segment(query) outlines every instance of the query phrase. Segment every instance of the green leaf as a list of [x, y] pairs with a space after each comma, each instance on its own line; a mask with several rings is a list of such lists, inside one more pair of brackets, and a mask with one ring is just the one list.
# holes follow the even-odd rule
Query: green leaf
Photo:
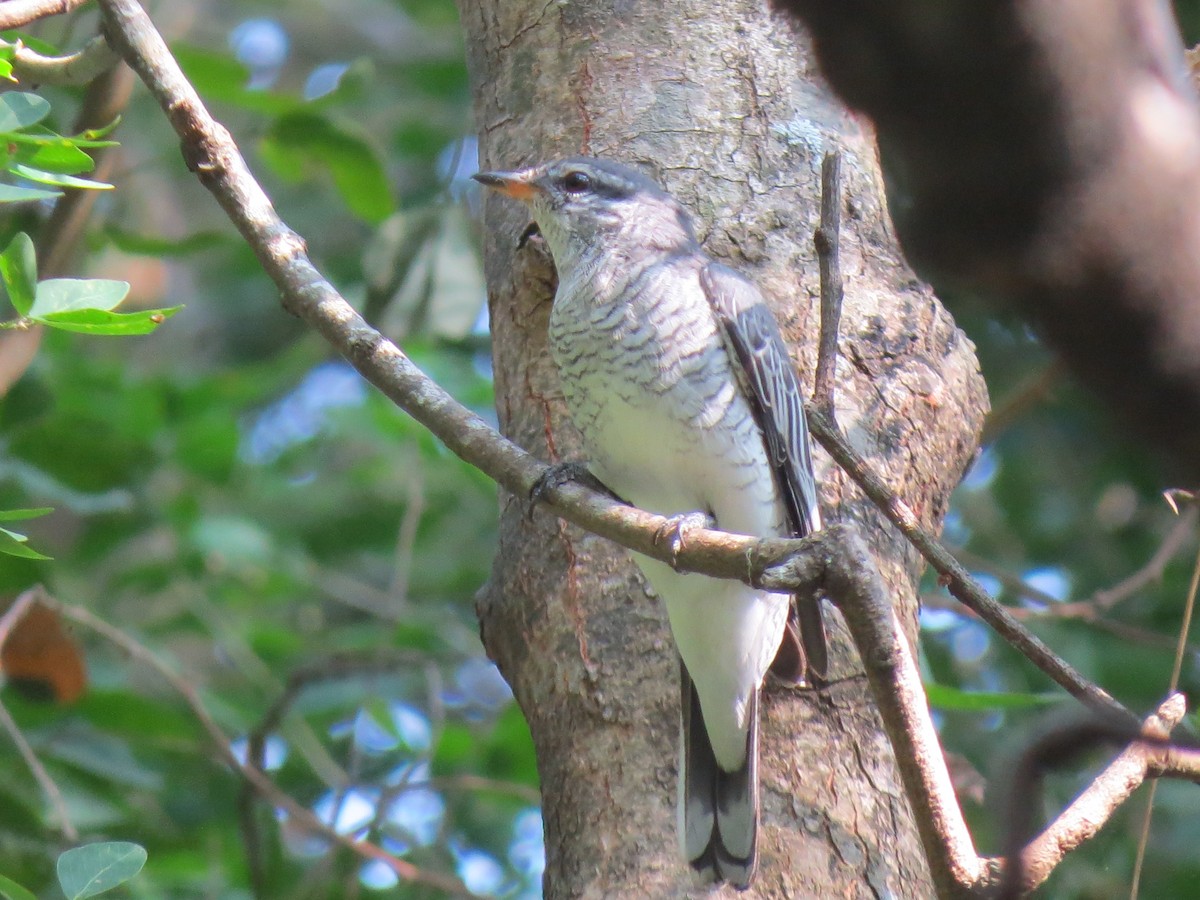
[[140, 335], [152, 333], [164, 320], [181, 310], [182, 305], [169, 308], [152, 309], [123, 314], [97, 309], [82, 309], [29, 317], [33, 321], [58, 329], [71, 332], [100, 335]]
[[0, 77], [10, 81], [14, 80], [12, 74], [13, 71], [11, 62], [7, 60], [0, 60]]
[[33, 125], [45, 118], [50, 113], [51, 107], [49, 102], [36, 94], [21, 92], [8, 92], [0, 95], [0, 133], [20, 131]]
[[34, 304], [37, 288], [37, 275], [36, 252], [32, 241], [26, 233], [19, 232], [0, 256], [0, 279], [3, 283], [10, 301], [17, 313], [22, 316], [27, 315]]
[[117, 841], [91, 844], [69, 850], [60, 855], [57, 862], [57, 872], [60, 885], [69, 900], [80, 900], [98, 895], [129, 880], [138, 874], [146, 862], [147, 854], [144, 848], [134, 843]]
[[64, 138], [55, 135], [37, 140], [16, 142], [12, 158], [16, 164], [25, 165], [40, 171], [63, 174], [74, 174], [91, 171], [94, 167], [94, 162], [89, 155]]
[[38, 900], [34, 894], [10, 879], [0, 874], [0, 896], [8, 900]]
[[1001, 692], [967, 691], [935, 683], [926, 683], [925, 688], [930, 706], [945, 711], [987, 712], [999, 710], [1015, 710], [1037, 708], [1058, 703], [1065, 699], [1060, 694], [1032, 694]]
[[26, 508], [20, 509], [0, 510], [0, 521], [12, 521], [23, 520], [41, 517], [53, 511], [53, 507], [43, 507], [39, 508]]
[[50, 199], [62, 196], [62, 192], [0, 184], [0, 203], [8, 203]]
[[14, 162], [9, 164], [8, 170], [14, 174], [35, 182], [57, 186], [96, 190], [112, 190], [113, 186], [107, 183], [76, 177], [72, 175], [45, 171], [18, 163]]
[[26, 314], [35, 319], [68, 311], [93, 310], [112, 310], [127, 296], [130, 287], [127, 282], [102, 279], [49, 279], [36, 284], [36, 300]]
[[324, 117], [301, 111], [280, 117], [269, 130], [259, 150], [281, 177], [299, 181], [315, 168], [327, 168], [339, 193], [351, 211], [371, 224], [381, 223], [394, 209], [391, 188], [379, 156], [367, 139]]
[[34, 560], [47, 560], [52, 558], [29, 547], [27, 543], [27, 536], [4, 528], [0, 528], [0, 554]]
[[[64, 54], [58, 46], [26, 32], [12, 29], [0, 32], [0, 38], [11, 45], [17, 42], [43, 56], [59, 56]], [[11, 52], [14, 59], [16, 49], [14, 45]]]
[[209, 231], [196, 232], [177, 239], [172, 239], [150, 234], [138, 234], [110, 225], [105, 228], [104, 234], [117, 248], [126, 253], [160, 257], [180, 257], [216, 247], [229, 245], [231, 241], [229, 236], [221, 232]]

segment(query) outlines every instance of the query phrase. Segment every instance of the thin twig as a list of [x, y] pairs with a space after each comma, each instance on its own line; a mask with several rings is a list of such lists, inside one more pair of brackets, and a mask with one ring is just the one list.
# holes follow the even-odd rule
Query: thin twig
[[[1165, 775], [1188, 778], [1186, 765], [1171, 769], [1163, 765], [1170, 758], [1171, 750], [1163, 746], [1169, 733], [1186, 713], [1186, 702], [1181, 694], [1173, 694], [1135, 731], [1143, 736], [1120, 753], [1052, 823], [1020, 852], [1018, 865], [1010, 868], [1007, 878], [1009, 894], [1015, 897], [1032, 890], [1044, 882], [1067, 854], [1094, 836], [1147, 777]], [[1095, 736], [1103, 737], [1105, 731], [1114, 732], [1114, 726], [1100, 724]], [[1023, 788], [1020, 802], [1032, 804], [1036, 801]], [[1195, 754], [1179, 754], [1191, 763]], [[1116, 731], [1125, 731], [1125, 725], [1116, 725]]]
[[991, 598], [944, 546], [921, 526], [914, 512], [849, 447], [837, 426], [817, 410], [809, 410], [808, 418], [811, 431], [833, 458], [900, 530], [942, 577], [950, 593], [975, 613], [1001, 636], [1059, 685], [1086, 705], [1103, 714], [1116, 715], [1136, 725], [1139, 721], [1129, 710], [1055, 654], [1048, 646], [1019, 623], [1003, 605]]
[[1143, 566], [1114, 585], [1097, 591], [1083, 600], [1063, 601], [1031, 585], [1018, 575], [964, 548], [953, 548], [950, 552], [965, 566], [977, 571], [982, 571], [998, 579], [1003, 586], [1018, 596], [1038, 603], [1041, 609], [1021, 611], [1020, 618], [1050, 617], [1055, 618], [1073, 618], [1089, 621], [1096, 621], [1100, 613], [1111, 609], [1149, 585], [1160, 582], [1166, 567], [1194, 533], [1200, 512], [1195, 504], [1189, 504], [1179, 515], [1169, 532], [1152, 555]]
[[422, 471], [419, 465], [410, 466], [406, 486], [406, 505], [397, 534], [392, 575], [388, 589], [391, 599], [391, 608], [394, 616], [402, 616], [408, 604], [408, 594], [417, 535], [425, 508]]
[[0, 701], [0, 724], [15, 744], [26, 765], [51, 804], [62, 835], [71, 843], [76, 843], [80, 835], [70, 819], [67, 807], [63, 797], [57, 786], [25, 738], [19, 727], [4, 705]]
[[[1080, 614], [1073, 619], [1084, 625], [1113, 635], [1124, 640], [1150, 647], [1173, 650], [1177, 642], [1177, 638], [1094, 614]], [[981, 621], [979, 617], [969, 610], [965, 610], [959, 602], [950, 597], [937, 593], [927, 593], [921, 595], [921, 608], [952, 611], [969, 618]], [[1054, 610], [1031, 609], [1016, 607], [1007, 607], [1013, 617], [1020, 621], [1027, 621], [1054, 617]]]
[[[1198, 590], [1200, 586], [1200, 550], [1198, 550], [1187, 594], [1183, 619], [1180, 628], [1168, 690], [1169, 694], [1174, 694], [1178, 687]], [[1148, 845], [1153, 813], [1153, 807], [1157, 784], [1156, 780], [1150, 786], [1143, 817], [1131, 883], [1130, 900], [1137, 900], [1139, 892], [1141, 876]], [[1195, 513], [1194, 505], [1187, 512]]]
[[819, 263], [821, 324], [818, 359], [814, 381], [813, 395], [814, 403], [832, 422], [836, 421], [834, 395], [838, 349], [838, 335], [844, 291], [840, 262], [841, 183], [841, 156], [838, 150], [827, 152], [822, 162], [821, 181], [821, 206], [820, 223], [814, 235], [814, 243]]
[[1062, 359], [1055, 359], [1043, 368], [1027, 377], [996, 405], [985, 421], [980, 438], [980, 444], [986, 446], [990, 444], [1018, 419], [1041, 402], [1054, 386], [1060, 382], [1068, 370]]
[[[309, 685], [323, 681], [366, 674], [388, 673], [400, 668], [412, 668], [420, 665], [424, 658], [414, 652], [401, 650], [365, 656], [359, 653], [339, 653], [308, 664], [291, 672], [282, 691], [247, 737], [247, 764], [261, 771], [265, 769], [266, 739], [279, 728], [292, 704]], [[243, 786], [238, 802], [239, 823], [247, 856], [254, 896], [263, 896], [267, 879], [263, 857], [261, 835], [255, 807], [256, 790], [247, 781]], [[349, 779], [341, 779], [341, 785], [349, 784]]]
[[[64, 798], [53, 780], [24, 736], [18, 725], [4, 706], [0, 702], [0, 724], [10, 737], [40, 787], [52, 806], [62, 834], [71, 843], [78, 841], [78, 832], [71, 821]], [[0, 619], [0, 651], [12, 632], [29, 611], [45, 595], [39, 586], [22, 592]]]
[[145, 645], [86, 609], [43, 595], [40, 602], [60, 615], [92, 631], [136, 660], [149, 666], [181, 697], [208, 737], [222, 762], [255, 788], [260, 795], [287, 815], [288, 822], [310, 833], [335, 843], [366, 859], [384, 862], [401, 880], [428, 885], [454, 896], [477, 897], [463, 883], [453, 876], [425, 870], [398, 858], [376, 845], [339, 832], [284, 792], [257, 767], [242, 764], [233, 751], [228, 738], [203, 704], [194, 686]]
[[0, 650], [2, 650], [13, 629], [17, 626], [37, 600], [38, 592], [35, 588], [22, 592], [0, 618]]
[[21, 28], [33, 22], [51, 15], [65, 14], [84, 4], [88, 0], [8, 0], [0, 4], [0, 30]]

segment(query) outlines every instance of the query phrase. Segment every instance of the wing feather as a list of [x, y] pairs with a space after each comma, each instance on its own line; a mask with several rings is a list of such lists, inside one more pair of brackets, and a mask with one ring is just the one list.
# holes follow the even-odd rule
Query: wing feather
[[[700, 282], [721, 324], [726, 342], [735, 362], [734, 369], [755, 414], [784, 504], [791, 536], [804, 537], [821, 528], [809, 437], [804, 412], [803, 390], [775, 320], [756, 286], [738, 272], [711, 261], [700, 272]], [[807, 665], [818, 677], [825, 674], [827, 662], [824, 628], [817, 599], [800, 605], [800, 625]]]

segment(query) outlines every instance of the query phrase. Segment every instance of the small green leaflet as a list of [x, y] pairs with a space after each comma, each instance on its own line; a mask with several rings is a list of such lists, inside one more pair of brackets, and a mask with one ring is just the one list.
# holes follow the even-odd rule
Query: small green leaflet
[[[36, 551], [29, 547], [27, 543], [28, 537], [0, 526], [0, 552], [7, 555], [36, 560], [46, 560], [51, 558]], [[0, 510], [0, 521], [9, 522], [36, 518], [47, 514], [53, 510], [49, 506], [39, 508], [31, 508]]]
[[70, 311], [91, 310], [113, 310], [127, 295], [130, 287], [127, 282], [103, 279], [48, 279], [37, 284], [35, 302], [25, 314], [34, 319], [42, 319], [49, 315]]
[[1061, 702], [1064, 696], [1057, 694], [1032, 694], [1001, 692], [967, 691], [935, 683], [926, 683], [924, 687], [930, 707], [945, 711], [986, 712], [1001, 710], [1013, 710], [1037, 708]]
[[22, 130], [38, 123], [48, 115], [51, 109], [50, 103], [36, 94], [21, 92], [8, 92], [0, 95], [0, 132], [12, 132]]
[[9, 203], [48, 199], [52, 199], [62, 195], [62, 191], [56, 191], [0, 184], [0, 203]]
[[25, 535], [0, 527], [0, 554], [34, 560], [47, 560], [52, 558], [29, 547], [27, 543], [28, 539]]
[[0, 256], [0, 276], [12, 306], [20, 316], [26, 316], [34, 304], [36, 293], [36, 254], [32, 241], [27, 234], [21, 232], [16, 235]]
[[138, 335], [151, 333], [165, 320], [181, 310], [182, 306], [139, 311], [130, 313], [116, 313], [100, 309], [81, 309], [30, 317], [33, 321], [62, 330], [79, 333], [103, 335]]
[[29, 140], [29, 135], [12, 135], [12, 142], [12, 165], [23, 165], [39, 171], [62, 174], [74, 174], [93, 171], [95, 164], [91, 157], [71, 141], [56, 135], [37, 140]]
[[139, 873], [146, 862], [147, 854], [144, 848], [134, 843], [119, 841], [89, 844], [69, 850], [60, 855], [57, 862], [57, 873], [60, 885], [68, 900], [83, 900], [103, 893], [131, 879]]
[[0, 874], [0, 896], [6, 900], [38, 900], [34, 894], [10, 879]]
[[8, 170], [14, 174], [35, 182], [49, 185], [97, 190], [111, 190], [113, 186], [107, 183], [81, 178], [71, 175], [45, 171], [19, 163], [13, 162], [8, 165]]
[[4, 510], [0, 510], [0, 521], [15, 521], [36, 518], [46, 515], [53, 511], [53, 507], [42, 507], [38, 508], [28, 508]]
[[[0, 256], [0, 277], [10, 300], [20, 319], [0, 326], [13, 327], [32, 322], [71, 332], [104, 335], [137, 335], [151, 333], [166, 319], [178, 312], [182, 307], [140, 310], [128, 313], [117, 313], [112, 311], [128, 294], [130, 287], [127, 282], [103, 279], [50, 279], [37, 283], [36, 278], [36, 255], [31, 239], [20, 232]], [[5, 552], [14, 552], [10, 545]]]

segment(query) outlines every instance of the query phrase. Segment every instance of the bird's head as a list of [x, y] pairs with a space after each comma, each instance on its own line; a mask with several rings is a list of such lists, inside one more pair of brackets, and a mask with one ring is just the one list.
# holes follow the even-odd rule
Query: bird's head
[[652, 180], [636, 170], [611, 161], [584, 157], [575, 157], [509, 172], [480, 172], [473, 177], [482, 184], [527, 204], [560, 270], [600, 254], [617, 264], [628, 264], [648, 255], [655, 257], [694, 249], [697, 245], [688, 214], [679, 203]]

